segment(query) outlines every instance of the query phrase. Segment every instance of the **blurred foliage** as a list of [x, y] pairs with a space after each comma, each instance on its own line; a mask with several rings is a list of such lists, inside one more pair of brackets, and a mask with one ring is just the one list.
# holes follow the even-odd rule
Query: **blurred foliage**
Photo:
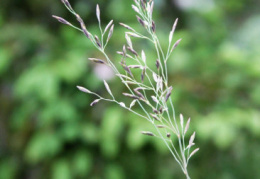
[[[94, 98], [78, 91], [74, 86], [82, 85], [102, 95], [108, 95], [96, 73], [96, 66], [87, 61], [87, 57], [99, 57], [100, 55], [83, 35], [73, 29], [60, 24], [50, 17], [53, 14], [61, 16], [76, 24], [75, 20], [66, 10], [59, 1], [19, 0], [2, 0], [0, 7], [0, 147], [0, 179], [33, 178], [73, 179], [78, 178], [106, 179], [143, 178], [184, 178], [179, 168], [161, 141], [140, 135], [140, 130], [150, 130], [148, 123], [112, 104], [101, 103], [90, 109], [89, 104]], [[259, 56], [260, 22], [259, 1], [253, 0], [206, 1], [175, 0], [159, 1], [155, 0], [155, 18], [157, 25], [157, 31], [163, 46], [167, 47], [168, 33], [175, 18], [180, 17], [175, 39], [182, 38], [182, 43], [175, 51], [169, 63], [170, 82], [174, 87], [173, 97], [177, 112], [192, 117], [193, 130], [197, 131], [197, 142], [201, 150], [190, 163], [190, 174], [192, 178], [229, 179], [260, 178], [259, 164], [260, 160], [260, 61]], [[102, 13], [102, 19], [105, 24], [111, 19], [129, 24], [142, 31], [135, 19], [134, 14], [130, 7], [132, 1], [112, 0], [91, 0], [87, 1], [77, 0], [70, 2], [86, 21], [87, 27], [92, 33], [98, 30], [95, 15], [95, 4], [99, 2]], [[116, 61], [120, 57], [114, 53], [124, 44], [124, 29], [117, 25], [108, 50], [111, 57]], [[124, 100], [121, 94], [125, 89], [119, 80], [114, 79], [109, 81], [116, 97]], [[152, 46], [142, 41], [136, 41], [136, 47], [145, 48], [149, 54], [153, 54]]]

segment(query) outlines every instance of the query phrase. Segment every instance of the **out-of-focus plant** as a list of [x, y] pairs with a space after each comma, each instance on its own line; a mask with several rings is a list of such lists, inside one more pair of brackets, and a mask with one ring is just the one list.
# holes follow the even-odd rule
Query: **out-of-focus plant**
[[[114, 27], [113, 20], [110, 21], [103, 30], [101, 22], [99, 5], [96, 6], [96, 14], [98, 21], [100, 31], [100, 35], [94, 35], [88, 31], [80, 15], [76, 13], [70, 4], [68, 0], [61, 0], [65, 6], [76, 18], [80, 25], [80, 29], [66, 20], [57, 16], [52, 16], [62, 23], [70, 26], [82, 32], [103, 55], [105, 59], [95, 58], [89, 58], [90, 61], [109, 66], [127, 88], [128, 92], [122, 95], [133, 99], [129, 106], [115, 98], [107, 82], [104, 79], [104, 85], [111, 98], [104, 97], [81, 86], [76, 86], [80, 91], [94, 95], [98, 98], [89, 105], [93, 106], [101, 100], [116, 103], [123, 108], [150, 122], [154, 127], [156, 132], [142, 131], [142, 134], [155, 137], [163, 141], [168, 148], [174, 158], [180, 166], [187, 179], [190, 179], [187, 168], [189, 160], [199, 149], [190, 150], [194, 146], [195, 132], [190, 136], [188, 144], [185, 140], [185, 136], [189, 128], [190, 122], [190, 118], [184, 125], [184, 118], [181, 113], [178, 122], [171, 97], [173, 87], [168, 84], [168, 72], [167, 62], [172, 53], [182, 39], [180, 39], [173, 43], [173, 36], [177, 25], [178, 19], [176, 19], [169, 34], [169, 42], [167, 52], [164, 51], [156, 34], [156, 26], [152, 17], [153, 13], [154, 3], [152, 0], [148, 2], [145, 0], [134, 0], [135, 4], [131, 6], [137, 14], [137, 21], [145, 28], [149, 35], [143, 35], [128, 25], [121, 23], [119, 24], [128, 30], [125, 34], [127, 45], [123, 46], [122, 51], [116, 52], [122, 56], [120, 64], [123, 70], [122, 72], [110, 58], [105, 50], [109, 41], [113, 35]], [[131, 38], [138, 38], [146, 40], [153, 44], [156, 52], [156, 57], [153, 59], [148, 59], [143, 49], [139, 54], [133, 44]], [[134, 109], [135, 103], [142, 109], [142, 113]], [[147, 61], [154, 60], [154, 64], [150, 65]], [[177, 146], [173, 141], [178, 140]]]

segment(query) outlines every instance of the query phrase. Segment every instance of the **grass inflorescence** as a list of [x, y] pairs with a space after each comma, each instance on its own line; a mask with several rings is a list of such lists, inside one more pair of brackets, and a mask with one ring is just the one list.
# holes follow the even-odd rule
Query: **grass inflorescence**
[[[189, 160], [200, 148], [190, 149], [194, 146], [195, 132], [190, 136], [188, 143], [184, 140], [190, 124], [190, 118], [185, 124], [183, 115], [180, 113], [178, 121], [177, 119], [171, 97], [173, 87], [168, 84], [167, 62], [174, 49], [177, 47], [181, 40], [173, 41], [173, 36], [177, 25], [178, 19], [176, 19], [169, 34], [169, 44], [166, 53], [162, 48], [159, 40], [156, 34], [156, 24], [153, 19], [154, 2], [151, 0], [148, 2], [145, 0], [135, 0], [132, 6], [133, 10], [137, 13], [136, 17], [141, 26], [146, 29], [149, 35], [143, 35], [128, 25], [123, 23], [118, 23], [123, 27], [127, 29], [125, 33], [126, 45], [123, 46], [121, 51], [116, 52], [122, 56], [120, 64], [125, 73], [120, 73], [116, 64], [110, 59], [105, 50], [107, 45], [113, 34], [114, 28], [113, 19], [103, 29], [101, 24], [100, 9], [98, 4], [96, 7], [96, 14], [101, 35], [94, 35], [88, 31], [80, 15], [75, 12], [68, 0], [61, 0], [65, 6], [75, 17], [78, 22], [80, 27], [75, 26], [66, 20], [57, 16], [52, 16], [62, 23], [70, 26], [82, 32], [103, 55], [105, 59], [93, 58], [88, 58], [92, 62], [108, 66], [113, 70], [116, 75], [127, 88], [128, 92], [121, 94], [132, 99], [129, 106], [115, 98], [107, 82], [104, 79], [104, 85], [111, 98], [105, 98], [81, 86], [76, 86], [80, 91], [94, 95], [98, 97], [89, 105], [93, 106], [101, 101], [107, 101], [117, 103], [119, 106], [132, 112], [141, 118], [144, 118], [154, 126], [156, 133], [148, 131], [140, 132], [145, 135], [158, 138], [163, 141], [176, 161], [180, 166], [186, 177], [190, 179], [187, 168]], [[144, 49], [139, 53], [134, 47], [131, 38], [139, 38], [150, 41], [154, 46], [155, 51], [157, 55], [154, 62], [155, 68], [147, 65], [147, 57]], [[138, 77], [131, 72], [134, 70], [140, 70], [140, 75]], [[133, 109], [136, 104], [142, 109], [142, 113]], [[177, 145], [173, 142], [174, 136], [178, 140]], [[132, 59], [131, 64], [126, 60]]]

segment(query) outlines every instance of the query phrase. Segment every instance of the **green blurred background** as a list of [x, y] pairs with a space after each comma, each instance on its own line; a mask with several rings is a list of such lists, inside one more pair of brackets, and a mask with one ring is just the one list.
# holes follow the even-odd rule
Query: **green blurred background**
[[[88, 61], [87, 57], [102, 57], [82, 34], [71, 28], [59, 23], [50, 16], [54, 14], [65, 18], [76, 24], [75, 19], [68, 12], [59, 0], [1, 0], [0, 5], [0, 179], [79, 179], [83, 178], [100, 179], [163, 179], [184, 178], [180, 169], [162, 142], [140, 134], [140, 131], [150, 129], [149, 124], [130, 113], [123, 110], [116, 105], [102, 102], [90, 109], [89, 104], [95, 97], [80, 92], [76, 89], [76, 85], [84, 86], [104, 96], [108, 95], [99, 76], [101, 71], [111, 72]], [[155, 8], [154, 17], [157, 24], [157, 32], [165, 49], [168, 42], [168, 34], [176, 17], [179, 17], [179, 23], [174, 38], [183, 40], [169, 61], [170, 82], [174, 88], [173, 98], [177, 113], [183, 113], [186, 119], [192, 117], [191, 130], [197, 130], [196, 143], [201, 149], [192, 159], [189, 167], [191, 178], [196, 179], [233, 179], [260, 178], [260, 62], [260, 0], [155, 0]], [[114, 53], [125, 43], [124, 34], [125, 30], [117, 24], [123, 22], [143, 31], [136, 21], [135, 15], [130, 7], [132, 0], [71, 0], [72, 5], [85, 21], [90, 32], [99, 33], [95, 15], [95, 4], [100, 3], [103, 24], [108, 23], [113, 18], [116, 24], [114, 34], [107, 50], [111, 58], [117, 61], [120, 57]], [[117, 98], [121, 100], [121, 93], [126, 90], [119, 80], [113, 78], [108, 81]], [[152, 46], [142, 41], [134, 41], [145, 48], [147, 53], [152, 52]]]

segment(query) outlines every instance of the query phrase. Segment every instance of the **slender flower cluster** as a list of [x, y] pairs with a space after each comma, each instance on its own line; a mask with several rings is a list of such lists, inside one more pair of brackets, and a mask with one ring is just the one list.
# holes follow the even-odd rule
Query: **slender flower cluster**
[[[123, 45], [122, 51], [116, 52], [122, 56], [120, 64], [125, 73], [120, 73], [117, 66], [113, 63], [105, 51], [107, 45], [113, 34], [114, 28], [113, 19], [108, 23], [103, 30], [101, 25], [100, 10], [99, 5], [96, 6], [96, 14], [101, 34], [100, 36], [91, 34], [87, 29], [81, 17], [73, 9], [68, 0], [62, 0], [62, 2], [65, 6], [75, 17], [81, 27], [76, 27], [61, 17], [53, 16], [57, 20], [62, 23], [70, 26], [82, 32], [103, 55], [105, 59], [89, 58], [92, 62], [109, 66], [114, 71], [116, 75], [127, 88], [129, 92], [124, 92], [123, 95], [132, 99], [132, 101], [129, 106], [115, 98], [107, 82], [104, 79], [104, 85], [111, 98], [105, 98], [81, 86], [77, 86], [78, 89], [83, 92], [95, 95], [98, 98], [89, 105], [93, 106], [102, 100], [116, 103], [123, 108], [132, 112], [141, 118], [145, 119], [153, 125], [156, 133], [148, 131], [143, 131], [142, 134], [154, 137], [161, 139], [168, 148], [174, 158], [178, 163], [188, 179], [190, 179], [187, 168], [189, 160], [200, 148], [197, 148], [191, 151], [191, 148], [195, 145], [194, 141], [195, 137], [195, 132], [190, 136], [188, 145], [185, 140], [185, 136], [189, 128], [190, 122], [189, 118], [184, 126], [184, 115], [180, 114], [178, 122], [177, 120], [171, 97], [173, 87], [168, 85], [167, 61], [175, 48], [177, 47], [181, 40], [181, 38], [174, 43], [172, 42], [174, 33], [177, 25], [178, 19], [176, 19], [169, 34], [169, 45], [166, 53], [163, 51], [156, 33], [156, 25], [152, 18], [154, 6], [153, 0], [148, 1], [144, 0], [134, 0], [133, 9], [137, 14], [137, 21], [144, 27], [150, 36], [143, 35], [124, 23], [118, 23], [128, 30], [125, 33], [126, 45]], [[154, 46], [157, 55], [156, 60], [154, 63], [155, 71], [153, 67], [147, 65], [146, 61], [148, 60], [144, 50], [142, 50], [140, 54], [134, 47], [131, 38], [139, 38], [150, 41]], [[132, 108], [137, 105], [141, 108], [142, 113], [138, 112]], [[136, 73], [132, 73], [133, 70], [139, 70], [141, 75], [137, 78]], [[148, 91], [153, 94], [148, 97]], [[130, 65], [128, 59], [132, 59], [131, 64]], [[172, 141], [177, 138], [177, 143]]]

